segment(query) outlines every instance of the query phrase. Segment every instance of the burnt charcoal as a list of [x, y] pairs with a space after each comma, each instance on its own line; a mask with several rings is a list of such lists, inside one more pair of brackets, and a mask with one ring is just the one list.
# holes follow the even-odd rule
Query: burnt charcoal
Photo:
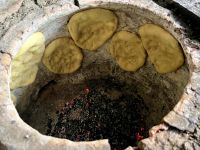
[[133, 93], [126, 94], [127, 85], [125, 83], [121, 83], [117, 80], [113, 78], [108, 78], [106, 79], [101, 79], [88, 81], [85, 83], [86, 87], [83, 91], [80, 91], [80, 95], [70, 101], [67, 102], [59, 112], [55, 112], [57, 115], [57, 119], [55, 124], [53, 127], [51, 118], [48, 119], [47, 124], [48, 128], [46, 134], [49, 135], [61, 138], [66, 138], [70, 140], [77, 141], [88, 141], [102, 139], [109, 139], [109, 143], [110, 143], [113, 150], [121, 150], [129, 146], [136, 146], [138, 141], [146, 136], [147, 131], [144, 131], [145, 126], [143, 120], [144, 116], [143, 116], [145, 108], [143, 100], [137, 94], [133, 87]]

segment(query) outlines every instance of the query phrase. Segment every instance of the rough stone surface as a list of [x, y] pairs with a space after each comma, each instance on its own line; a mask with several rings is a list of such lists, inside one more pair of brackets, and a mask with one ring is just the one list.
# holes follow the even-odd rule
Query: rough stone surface
[[[103, 140], [90, 142], [72, 142], [72, 141], [45, 136], [33, 129], [21, 120], [10, 98], [9, 80], [10, 72], [10, 63], [12, 58], [17, 52], [20, 46], [25, 40], [30, 35], [34, 32], [39, 30], [45, 32], [48, 37], [47, 43], [57, 36], [63, 35], [62, 30], [56, 30], [58, 29], [63, 29], [63, 26], [68, 18], [67, 16], [80, 9], [96, 6], [105, 6], [109, 8], [114, 4], [111, 3], [120, 3], [116, 5], [116, 9], [126, 8], [129, 9], [130, 5], [134, 7], [134, 13], [141, 14], [146, 17], [163, 26], [173, 34], [178, 39], [184, 50], [190, 70], [190, 80], [184, 90], [184, 93], [178, 103], [170, 113], [163, 119], [167, 127], [165, 130], [158, 128], [159, 132], [154, 133], [148, 138], [141, 141], [140, 148], [145, 149], [159, 150], [160, 149], [182, 149], [195, 150], [200, 149], [200, 84], [200, 44], [196, 41], [189, 39], [184, 29], [168, 10], [162, 8], [149, 0], [123, 0], [79, 0], [80, 8], [74, 5], [71, 0], [68, 4], [65, 0], [46, 1], [38, 0], [39, 1], [24, 0], [22, 4], [18, 3], [13, 10], [13, 11], [4, 15], [0, 15], [0, 98], [0, 148], [6, 148], [10, 150], [33, 149], [42, 150], [47, 149], [51, 150], [62, 149], [100, 150], [109, 150], [110, 148], [107, 140]], [[52, 31], [48, 31], [44, 26], [52, 22]], [[54, 29], [57, 33], [52, 36]], [[66, 19], [57, 19], [63, 17]], [[20, 5], [22, 7], [16, 7]], [[60, 28], [58, 25], [59, 22]]]
[[74, 5], [74, 0], [36, 0], [35, 3], [37, 5], [40, 7], [44, 7], [49, 6], [54, 4], [59, 5], [61, 5], [65, 3], [73, 3]]
[[17, 12], [20, 7], [23, 0], [0, 0], [0, 21], [1, 21], [6, 17], [12, 14], [13, 13]]
[[168, 129], [167, 131], [163, 131], [159, 133], [158, 133], [154, 136], [151, 137], [147, 139], [144, 139], [139, 147], [144, 149], [146, 150], [161, 149], [167, 150], [172, 149], [182, 150], [180, 149], [189, 150], [198, 150], [195, 148], [199, 148], [199, 141], [193, 138], [192, 137], [189, 133], [180, 133], [182, 132], [175, 130], [177, 129]]
[[[185, 29], [187, 33], [188, 37], [190, 37], [190, 39], [196, 40], [200, 41], [200, 35], [199, 37], [200, 29], [199, 25], [200, 23], [200, 17], [199, 17], [192, 12], [192, 9], [188, 9], [185, 7], [174, 1], [177, 1], [175, 0], [152, 0], [161, 6], [165, 8], [170, 10], [173, 15], [173, 16], [175, 19], [176, 20], [181, 23], [181, 24]], [[177, 0], [181, 3], [184, 3], [189, 1], [192, 3], [187, 3], [187, 5], [190, 5], [194, 4], [195, 0], [183, 0], [185, 1]]]
[[196, 15], [200, 17], [200, 0], [183, 0], [185, 1], [181, 0], [172, 0], [177, 3], [178, 3], [182, 6], [186, 8], [186, 9], [190, 11]]

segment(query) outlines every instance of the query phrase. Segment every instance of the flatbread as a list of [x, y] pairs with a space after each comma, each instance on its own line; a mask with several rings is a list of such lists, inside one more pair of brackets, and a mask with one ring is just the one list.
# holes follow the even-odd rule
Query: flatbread
[[117, 17], [112, 11], [104, 9], [98, 8], [94, 8], [96, 9], [91, 9], [76, 13], [76, 14], [71, 17], [67, 26], [71, 36], [77, 45], [83, 49], [91, 50], [91, 51], [95, 50], [104, 44], [113, 34], [116, 31], [117, 27]]
[[79, 69], [79, 68], [81, 65], [83, 58], [83, 56], [80, 48], [75, 45], [74, 41], [70, 38], [66, 37], [62, 37], [55, 40], [50, 43], [45, 50], [43, 58], [43, 63], [51, 72], [59, 74], [72, 73]]
[[119, 31], [121, 32], [117, 32], [113, 37], [111, 41], [111, 44], [109, 49], [112, 56], [116, 61], [120, 67], [122, 69], [126, 71], [135, 71], [144, 65], [146, 56], [146, 54], [141, 41], [139, 37], [134, 33], [129, 32], [125, 31]]
[[30, 36], [22, 46], [14, 58], [11, 65], [11, 77], [10, 88], [13, 89], [20, 87], [26, 86], [34, 82], [35, 79], [38, 71], [38, 64], [41, 60], [45, 47], [45, 39], [44, 35], [40, 32], [36, 32]]
[[149, 56], [151, 61], [155, 67], [156, 71], [160, 73], [167, 73], [175, 71], [184, 63], [184, 57], [182, 49], [177, 40], [168, 32], [164, 29], [157, 25], [151, 24], [145, 24], [139, 28], [139, 33], [141, 37], [143, 44]]

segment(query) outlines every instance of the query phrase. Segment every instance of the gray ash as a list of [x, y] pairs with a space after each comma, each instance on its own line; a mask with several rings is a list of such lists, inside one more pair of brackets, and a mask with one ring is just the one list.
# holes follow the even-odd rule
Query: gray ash
[[[88, 141], [102, 139], [109, 139], [109, 143], [110, 143], [113, 150], [120, 150], [125, 148], [129, 146], [136, 146], [138, 141], [147, 135], [147, 131], [145, 128], [144, 118], [145, 106], [143, 100], [136, 93], [134, 89], [134, 85], [131, 86], [124, 83], [121, 83], [117, 80], [113, 78], [109, 78], [105, 79], [91, 80], [85, 83], [85, 89], [83, 89], [77, 97], [69, 101], [65, 105], [62, 109], [55, 112], [57, 115], [55, 123], [53, 123], [53, 119], [49, 116], [47, 123], [48, 128], [46, 134], [60, 138], [66, 138], [73, 141]], [[127, 88], [129, 88], [129, 92], [127, 92]], [[130, 92], [130, 88], [132, 88], [132, 92]]]

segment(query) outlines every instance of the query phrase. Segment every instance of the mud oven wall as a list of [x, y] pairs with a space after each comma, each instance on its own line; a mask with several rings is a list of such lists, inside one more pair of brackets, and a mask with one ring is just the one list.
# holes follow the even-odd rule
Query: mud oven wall
[[[89, 0], [87, 1], [79, 1], [80, 7], [75, 6], [72, 2], [60, 1], [45, 7], [38, 6], [28, 1], [23, 2], [15, 18], [11, 18], [10, 25], [7, 31], [2, 30], [2, 35], [0, 43], [0, 86], [0, 148], [9, 149], [88, 149], [100, 149], [104, 150], [111, 149], [107, 140], [102, 140], [90, 142], [77, 142], [45, 136], [29, 126], [21, 120], [10, 97], [9, 79], [10, 77], [10, 64], [13, 58], [16, 54], [22, 43], [33, 33], [38, 31], [44, 33], [46, 40], [46, 45], [55, 38], [69, 35], [65, 32], [67, 22], [70, 16], [76, 12], [85, 9], [93, 7], [99, 7], [111, 9], [116, 13], [120, 20], [119, 25], [121, 29], [136, 31], [139, 26], [145, 23], [154, 23], [162, 26], [176, 37], [184, 50], [186, 62], [184, 66], [178, 71], [164, 76], [159, 75], [154, 72], [151, 65], [147, 62], [146, 67], [131, 75], [127, 73], [124, 75], [113, 63], [102, 47], [102, 50], [94, 54], [85, 52], [84, 54], [87, 59], [83, 64], [82, 68], [78, 73], [64, 77], [59, 75], [60, 81], [74, 83], [93, 78], [112, 74], [128, 82], [134, 80], [135, 84], [140, 84], [141, 86], [136, 87], [146, 99], [156, 94], [157, 98], [157, 103], [151, 97], [148, 102], [151, 109], [159, 105], [157, 110], [158, 114], [149, 114], [150, 118], [157, 117], [161, 120], [164, 113], [171, 111], [163, 119], [163, 123], [152, 128], [149, 138], [142, 140], [139, 146], [143, 149], [200, 149], [199, 141], [200, 141], [200, 75], [200, 58], [199, 43], [188, 38], [183, 27], [173, 17], [171, 12], [159, 6], [153, 2], [144, 0], [130, 1], [106, 1]], [[31, 100], [26, 97], [37, 97], [38, 90], [51, 80], [58, 77], [45, 70], [41, 64], [39, 74], [34, 84], [22, 89], [18, 90], [18, 110], [22, 112], [27, 107]], [[5, 18], [2, 17], [2, 26], [6, 26]], [[162, 115], [161, 107], [166, 105], [166, 109]], [[90, 65], [95, 60], [96, 64]], [[167, 99], [163, 100], [164, 96]]]

